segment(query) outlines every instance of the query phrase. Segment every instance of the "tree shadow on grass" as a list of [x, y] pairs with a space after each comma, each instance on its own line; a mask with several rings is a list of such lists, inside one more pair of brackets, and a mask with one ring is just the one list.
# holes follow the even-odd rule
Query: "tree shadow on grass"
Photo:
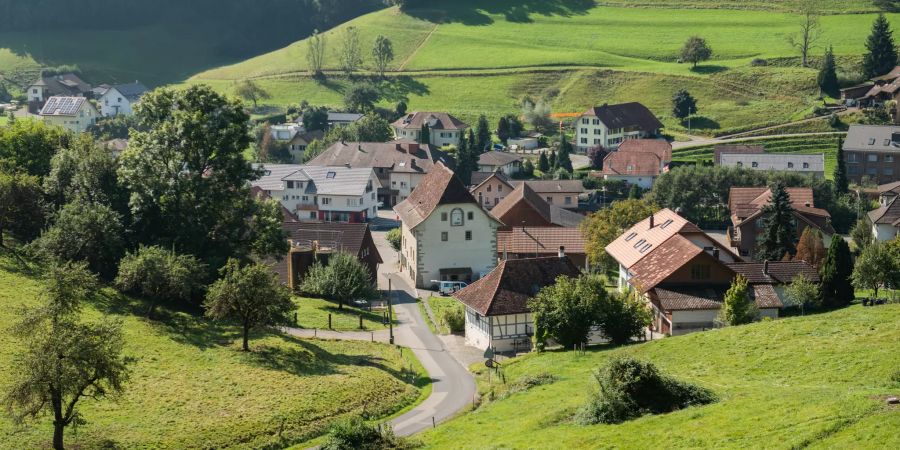
[[690, 69], [693, 73], [701, 74], [713, 74], [723, 72], [729, 69], [728, 67], [719, 65], [699, 65]]
[[409, 95], [424, 96], [431, 93], [427, 85], [409, 76], [403, 75], [401, 76], [389, 77], [376, 83], [376, 85], [383, 99], [391, 102], [408, 101]]
[[720, 124], [716, 121], [710, 118], [702, 116], [695, 116], [690, 119], [689, 123], [687, 119], [681, 121], [681, 125], [687, 128], [689, 124], [691, 129], [719, 129], [721, 128]]
[[436, 5], [429, 2], [428, 6], [420, 8], [410, 8], [405, 12], [414, 17], [436, 23], [459, 23], [472, 26], [484, 26], [492, 24], [494, 21], [491, 15], [502, 15], [507, 21], [517, 23], [530, 23], [534, 15], [568, 17], [585, 14], [597, 4], [595, 0], [494, 0], [484, 1], [462, 0], [456, 0]]

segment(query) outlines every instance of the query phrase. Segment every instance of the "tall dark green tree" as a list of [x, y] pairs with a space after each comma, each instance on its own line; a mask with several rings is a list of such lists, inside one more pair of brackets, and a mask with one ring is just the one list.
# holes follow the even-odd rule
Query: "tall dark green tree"
[[833, 175], [833, 180], [836, 194], [847, 194], [849, 191], [849, 182], [847, 176], [846, 162], [844, 158], [843, 143], [843, 139], [838, 139], [836, 163]]
[[560, 143], [559, 152], [556, 158], [556, 167], [564, 169], [570, 173], [574, 171], [570, 155], [572, 151], [572, 146], [565, 133], [562, 133], [560, 137]]
[[477, 151], [477, 141], [473, 130], [470, 127], [468, 137], [461, 138], [457, 154], [458, 158], [456, 172], [460, 179], [468, 186], [471, 182], [471, 175], [473, 171], [477, 170], [477, 166], [479, 155]]
[[833, 46], [830, 46], [826, 51], [823, 63], [818, 74], [817, 81], [822, 93], [835, 97], [839, 94], [839, 83], [836, 71], [836, 63], [833, 51]]
[[551, 171], [556, 171], [554, 170], [558, 167], [557, 162], [557, 154], [555, 150], [551, 150], [548, 161], [551, 169]]
[[44, 225], [45, 215], [43, 204], [43, 194], [38, 177], [21, 173], [6, 173], [0, 169], [0, 248], [5, 246], [4, 235], [9, 234], [22, 241], [28, 242], [37, 237]]
[[822, 292], [825, 306], [838, 307], [847, 305], [854, 299], [854, 292], [851, 282], [851, 276], [853, 272], [853, 260], [849, 246], [843, 238], [835, 237], [831, 242], [821, 270]]
[[863, 65], [863, 70], [866, 77], [871, 78], [887, 73], [896, 66], [898, 57], [890, 24], [884, 14], [879, 14], [873, 25], [871, 33], [866, 43], [867, 52], [864, 56]]
[[57, 149], [68, 140], [67, 136], [61, 128], [47, 125], [43, 122], [38, 120], [17, 120], [5, 127], [0, 127], [0, 166], [23, 172], [40, 177], [46, 176], [50, 170], [50, 162]]
[[777, 182], [771, 186], [772, 197], [769, 204], [762, 209], [764, 227], [758, 243], [756, 258], [762, 261], [780, 261], [787, 254], [793, 255], [795, 251], [795, 230], [793, 212], [789, 195], [783, 183]]
[[489, 150], [492, 145], [490, 126], [485, 115], [481, 115], [478, 120], [476, 135], [476, 146], [477, 154], [483, 153]]
[[430, 129], [427, 123], [423, 123], [422, 130], [421, 128], [419, 139], [419, 143], [427, 145], [431, 143], [431, 134]]
[[551, 170], [551, 166], [549, 162], [548, 156], [546, 152], [542, 151], [539, 157], [538, 166], [539, 170], [543, 173], [547, 173]]
[[697, 104], [696, 100], [687, 90], [681, 89], [675, 93], [672, 99], [672, 112], [674, 116], [680, 120], [684, 119], [692, 115], [697, 113]]
[[504, 116], [499, 119], [497, 129], [497, 135], [501, 142], [506, 145], [508, 140], [510, 136], [509, 123], [508, 119]]

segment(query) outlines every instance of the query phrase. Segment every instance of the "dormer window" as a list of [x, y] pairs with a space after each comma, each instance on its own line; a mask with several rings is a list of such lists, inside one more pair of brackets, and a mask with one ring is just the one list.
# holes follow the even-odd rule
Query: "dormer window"
[[642, 239], [638, 241], [633, 247], [637, 249], [638, 248], [642, 246], [646, 243], [646, 240], [644, 239]]
[[625, 239], [626, 242], [630, 242], [633, 238], [637, 236], [637, 233], [633, 232], [629, 234]]
[[661, 229], [664, 229], [673, 223], [673, 221], [672, 219], [668, 219], [662, 224], [660, 226]]
[[336, 176], [336, 172], [327, 172], [326, 177], [326, 179], [334, 179]]
[[870, 138], [868, 141], [868, 145], [870, 145], [870, 146], [875, 144], [876, 140], [875, 138]]

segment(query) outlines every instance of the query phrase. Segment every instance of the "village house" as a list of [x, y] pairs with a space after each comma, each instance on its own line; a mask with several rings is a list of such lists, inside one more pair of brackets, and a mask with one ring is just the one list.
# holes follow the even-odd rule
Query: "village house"
[[337, 142], [306, 164], [317, 166], [346, 166], [356, 168], [368, 167], [374, 170], [381, 184], [378, 194], [378, 201], [387, 206], [392, 206], [408, 198], [418, 184], [434, 168], [436, 161], [452, 168], [456, 163], [449, 155], [428, 145], [423, 145], [410, 140], [397, 140], [388, 143], [372, 142]]
[[889, 241], [900, 235], [900, 200], [900, 182], [891, 183], [879, 186], [879, 202], [880, 206], [878, 209], [871, 211], [867, 214], [869, 221], [872, 225], [873, 239], [880, 241]]
[[848, 180], [855, 183], [859, 183], [865, 178], [872, 182], [879, 184], [885, 184], [900, 180], [900, 126], [881, 125], [851, 125], [843, 145]]
[[818, 178], [825, 178], [825, 154], [800, 154], [796, 153], [778, 154], [769, 153], [763, 154], [750, 154], [729, 153], [720, 155], [720, 166], [743, 168], [758, 171], [770, 171], [789, 172], [812, 176]]
[[527, 227], [518, 226], [501, 228], [497, 234], [498, 257], [500, 260], [533, 258], [552, 256], [558, 253], [559, 249], [563, 249], [568, 258], [577, 266], [588, 272], [589, 266], [586, 250], [586, 242], [579, 228], [553, 226], [549, 227]]
[[498, 266], [483, 278], [455, 293], [454, 297], [465, 305], [465, 344], [483, 350], [492, 349], [497, 352], [516, 352], [531, 349], [531, 337], [534, 333], [534, 321], [527, 303], [544, 287], [551, 285], [561, 276], [576, 277], [581, 275], [580, 270], [563, 253], [557, 256], [525, 259], [514, 259], [501, 261]]
[[606, 247], [606, 252], [619, 263], [618, 285], [621, 292], [634, 291], [645, 299], [652, 312], [652, 327], [655, 331], [669, 335], [677, 335], [714, 328], [726, 292], [739, 273], [747, 278], [751, 288], [751, 294], [762, 317], [778, 318], [779, 311], [784, 305], [784, 286], [790, 283], [797, 273], [805, 273], [813, 282], [819, 282], [815, 269], [804, 262], [781, 262], [745, 263], [727, 247], [705, 233], [700, 228], [668, 209], [663, 209], [631, 228]]
[[529, 183], [519, 183], [514, 190], [491, 209], [492, 215], [505, 225], [503, 229], [519, 227], [557, 227], [576, 228], [586, 218], [579, 214], [549, 203], [539, 194], [534, 191]]
[[284, 222], [283, 227], [290, 244], [289, 254], [272, 265], [282, 282], [291, 289], [297, 289], [315, 261], [325, 265], [332, 255], [339, 253], [346, 253], [357, 257], [362, 264], [368, 269], [372, 282], [376, 282], [379, 264], [383, 262], [378, 251], [368, 224], [364, 223], [322, 223]]
[[73, 73], [66, 73], [55, 75], [42, 75], [27, 88], [27, 97], [29, 104], [33, 106], [32, 111], [38, 111], [48, 99], [55, 96], [72, 97], [85, 97], [90, 95], [92, 91], [91, 86], [85, 82], [77, 75]]
[[393, 208], [401, 222], [401, 243], [400, 258], [401, 270], [420, 288], [432, 287], [439, 281], [456, 281], [471, 282], [484, 276], [496, 266], [497, 258], [496, 232], [501, 223], [481, 207], [459, 178], [444, 163], [438, 162], [407, 199]]
[[76, 133], [81, 133], [85, 131], [92, 125], [94, 125], [100, 116], [99, 112], [93, 104], [85, 97], [71, 97], [55, 96], [48, 99], [39, 113], [40, 118], [49, 125], [55, 125]]
[[714, 165], [720, 165], [722, 155], [731, 154], [758, 155], [765, 153], [765, 147], [761, 145], [733, 144], [722, 144], [714, 146]]
[[344, 222], [358, 223], [365, 222], [377, 216], [377, 202], [376, 191], [380, 183], [371, 168], [358, 168], [296, 165], [288, 164], [258, 164], [254, 167], [262, 172], [262, 176], [257, 180], [251, 182], [251, 186], [261, 188], [265, 193], [278, 201], [301, 221]]
[[521, 171], [523, 162], [523, 157], [512, 153], [500, 151], [488, 151], [480, 155], [478, 163], [478, 171], [483, 172], [501, 172], [507, 176], [512, 176], [517, 174]]
[[129, 116], [134, 114], [134, 107], [139, 102], [141, 97], [148, 91], [148, 87], [136, 81], [133, 83], [116, 85], [108, 87], [98, 98], [102, 115], [105, 117], [110, 117], [118, 115], [125, 115]]
[[552, 205], [559, 206], [566, 209], [575, 210], [579, 208], [579, 197], [586, 192], [581, 180], [529, 180], [527, 181], [512, 181], [511, 183], [514, 187], [524, 183], [548, 203]]
[[[469, 125], [446, 112], [413, 112], [402, 117], [393, 123], [394, 134], [396, 139], [410, 139], [425, 144], [429, 144], [437, 147], [454, 146], [458, 145], [462, 135]], [[422, 142], [422, 129], [425, 124], [429, 128], [429, 142]]]
[[[731, 187], [729, 194], [728, 206], [731, 213], [732, 226], [728, 230], [727, 236], [731, 246], [739, 250], [741, 256], [753, 256], [756, 251], [758, 236], [764, 230], [765, 218], [764, 209], [771, 201], [772, 192], [766, 187]], [[813, 192], [811, 188], [787, 188], [795, 223], [796, 240], [808, 226], [820, 231], [827, 247], [834, 232], [830, 222], [830, 214], [825, 210], [814, 206]]]
[[329, 112], [327, 116], [327, 124], [329, 129], [332, 129], [349, 126], [355, 123], [364, 117], [364, 114], [355, 113]]
[[634, 102], [614, 105], [607, 104], [589, 109], [575, 120], [575, 143], [579, 152], [586, 153], [589, 149], [602, 147], [608, 150], [616, 150], [626, 139], [649, 138], [659, 135], [663, 125], [650, 110], [640, 103]]
[[269, 127], [269, 132], [272, 139], [279, 145], [284, 146], [290, 157], [292, 163], [299, 163], [303, 161], [303, 156], [307, 148], [313, 141], [322, 139], [324, 136], [324, 131], [318, 130], [308, 132], [302, 125], [294, 124], [282, 124]]
[[484, 209], [490, 210], [504, 199], [514, 189], [508, 177], [501, 172], [473, 172], [471, 178], [472, 186], [470, 190], [473, 195]]

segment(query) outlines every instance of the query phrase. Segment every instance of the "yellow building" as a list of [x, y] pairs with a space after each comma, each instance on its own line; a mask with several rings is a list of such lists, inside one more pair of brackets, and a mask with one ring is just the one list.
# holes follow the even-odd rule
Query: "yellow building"
[[49, 98], [39, 114], [43, 121], [51, 125], [56, 125], [71, 131], [78, 133], [86, 131], [89, 126], [95, 124], [100, 115], [99, 111], [84, 97], [57, 96]]

